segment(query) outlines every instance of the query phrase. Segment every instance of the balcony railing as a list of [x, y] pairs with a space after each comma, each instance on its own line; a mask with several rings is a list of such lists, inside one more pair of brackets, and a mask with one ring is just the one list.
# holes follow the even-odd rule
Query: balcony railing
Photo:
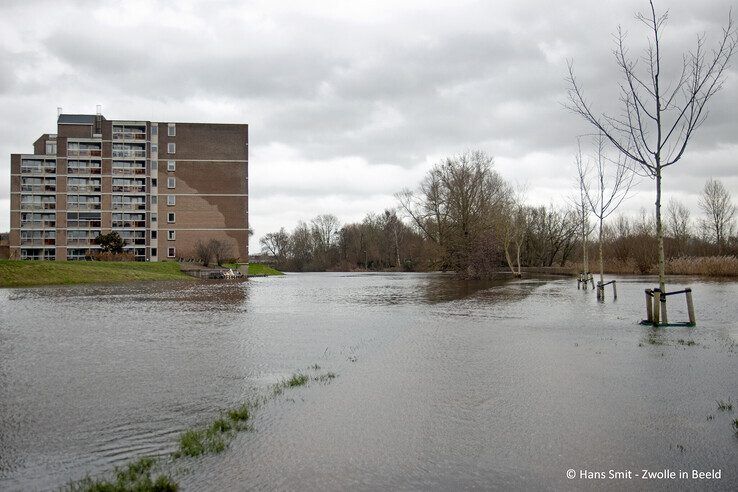
[[90, 192], [97, 193], [101, 192], [101, 184], [76, 185], [68, 184], [68, 192]]
[[113, 203], [112, 206], [113, 210], [146, 210], [146, 203]]
[[112, 135], [113, 140], [146, 140], [146, 132], [128, 131], [115, 131]]
[[90, 174], [94, 174], [98, 175], [101, 174], [101, 167], [67, 167], [67, 173], [70, 174], [83, 175]]
[[112, 150], [112, 157], [117, 158], [146, 158], [146, 150]]
[[20, 206], [21, 210], [55, 210], [56, 208], [55, 203], [49, 203], [27, 202], [21, 202]]
[[68, 156], [85, 157], [97, 157], [101, 156], [101, 149], [68, 149], [67, 154]]
[[126, 220], [122, 221], [112, 221], [112, 228], [146, 228], [146, 220], [140, 221], [135, 221]]
[[146, 193], [146, 186], [144, 185], [133, 186], [129, 185], [112, 185], [112, 192], [133, 193]]
[[21, 221], [21, 228], [26, 229], [34, 229], [55, 228], [56, 226], [56, 221], [44, 221], [36, 220], [34, 221]]
[[52, 192], [56, 191], [56, 184], [21, 184], [21, 191], [26, 192]]
[[101, 203], [98, 202], [80, 203], [71, 202], [67, 204], [67, 210], [101, 210]]
[[112, 174], [117, 175], [146, 175], [146, 167], [141, 167], [139, 168], [112, 168]]
[[55, 238], [21, 238], [20, 245], [25, 246], [55, 246]]
[[67, 229], [80, 229], [101, 228], [101, 220], [67, 220]]
[[77, 246], [81, 245], [90, 246], [95, 244], [95, 237], [81, 238], [68, 237], [67, 240], [67, 245], [77, 245]]
[[56, 165], [50, 165], [48, 166], [21, 166], [21, 174], [56, 174]]

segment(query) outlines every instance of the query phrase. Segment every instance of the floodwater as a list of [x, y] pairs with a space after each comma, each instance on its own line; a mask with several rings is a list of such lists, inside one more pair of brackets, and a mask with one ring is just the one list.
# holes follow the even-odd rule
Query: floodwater
[[[217, 418], [219, 410], [267, 393], [270, 385], [315, 363], [339, 376], [330, 383], [289, 390], [257, 411], [253, 431], [240, 433], [224, 453], [180, 461], [167, 469], [185, 490], [298, 489], [302, 490], [389, 489], [435, 490], [482, 489], [703, 488], [738, 489], [738, 438], [731, 424], [738, 411], [718, 411], [716, 400], [738, 402], [737, 316], [738, 283], [675, 279], [671, 286], [692, 285], [699, 326], [654, 329], [637, 324], [645, 313], [644, 288], [653, 286], [653, 279], [620, 278], [617, 301], [596, 302], [593, 291], [578, 291], [572, 279], [543, 278], [493, 282], [463, 282], [443, 274], [295, 274], [240, 283], [158, 283], [0, 290], [0, 490], [47, 490], [90, 475], [103, 473], [143, 455], [166, 455], [174, 450], [179, 431]], [[634, 476], [643, 470], [687, 472], [691, 477], [645, 481]], [[682, 299], [670, 299], [670, 321], [687, 319]], [[693, 481], [692, 471], [720, 470], [720, 479]], [[608, 479], [609, 470], [633, 473], [632, 479]], [[582, 470], [605, 473], [605, 479], [579, 478]], [[575, 480], [565, 477], [568, 469], [576, 470]]]

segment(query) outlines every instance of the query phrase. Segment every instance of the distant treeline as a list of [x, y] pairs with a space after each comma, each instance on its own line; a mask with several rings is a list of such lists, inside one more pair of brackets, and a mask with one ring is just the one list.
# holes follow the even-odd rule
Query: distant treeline
[[[443, 161], [431, 169], [415, 190], [405, 190], [397, 194], [398, 205], [395, 209], [369, 214], [360, 222], [343, 224], [332, 214], [319, 215], [307, 223], [302, 221], [291, 233], [284, 229], [266, 234], [260, 241], [262, 251], [277, 268], [287, 271], [349, 271], [353, 270], [454, 271], [469, 277], [486, 277], [503, 270], [516, 272], [518, 267], [566, 267], [582, 260], [582, 217], [575, 204], [568, 205], [530, 206], [493, 168], [493, 159], [483, 152], [471, 151]], [[656, 238], [654, 220], [643, 211], [637, 220], [623, 215], [611, 219], [605, 228], [603, 250], [607, 270], [620, 273], [651, 273], [656, 262]], [[708, 217], [695, 228], [688, 209], [679, 203], [670, 202], [666, 219], [666, 250], [669, 258], [737, 255], [738, 242], [733, 234], [732, 218], [723, 224], [720, 234], [716, 234]], [[588, 235], [589, 258], [595, 258], [596, 244]]]

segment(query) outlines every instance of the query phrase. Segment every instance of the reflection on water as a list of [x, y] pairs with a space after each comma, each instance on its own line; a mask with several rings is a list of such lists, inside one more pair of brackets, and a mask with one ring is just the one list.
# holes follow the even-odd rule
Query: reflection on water
[[[643, 289], [652, 279], [622, 279], [617, 303], [597, 303], [592, 291], [580, 291], [568, 280], [463, 281], [443, 274], [297, 274], [238, 283], [155, 283], [0, 290], [0, 489], [51, 489], [89, 473], [99, 473], [144, 454], [167, 455], [183, 428], [212, 420], [219, 410], [264, 392], [270, 383], [315, 363], [340, 375], [330, 386], [313, 385], [260, 410], [254, 423], [258, 432], [239, 435], [227, 452], [187, 463], [190, 472], [176, 477], [186, 489], [334, 489], [585, 488], [588, 484], [568, 482], [563, 475], [568, 468], [723, 468], [723, 479], [712, 487], [735, 489], [738, 448], [727, 417], [714, 409], [715, 399], [738, 401], [735, 308], [738, 283], [692, 283], [700, 326], [653, 331], [636, 324], [643, 316]], [[669, 311], [670, 320], [686, 316], [685, 308], [675, 304]], [[624, 484], [609, 482], [596, 485], [620, 489]]]

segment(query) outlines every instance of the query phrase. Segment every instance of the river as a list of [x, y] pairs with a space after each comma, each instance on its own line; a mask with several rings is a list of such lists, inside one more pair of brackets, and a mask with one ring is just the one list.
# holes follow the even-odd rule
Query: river
[[[737, 315], [738, 283], [677, 278], [671, 286], [692, 285], [699, 326], [654, 329], [637, 324], [645, 313], [643, 288], [653, 286], [653, 278], [618, 278], [618, 301], [596, 302], [593, 291], [578, 291], [572, 279], [540, 278], [492, 282], [465, 282], [443, 274], [359, 274], [323, 273], [252, 279], [245, 283], [147, 283], [0, 289], [0, 490], [51, 490], [88, 474], [97, 475], [144, 455], [166, 456], [174, 450], [179, 432], [212, 420], [220, 410], [266, 393], [272, 384], [315, 363], [339, 376], [329, 384], [314, 383], [285, 393], [255, 412], [253, 431], [240, 433], [223, 453], [191, 459], [169, 470], [185, 490], [299, 489], [303, 490], [388, 489], [454, 490], [472, 488], [533, 489], [646, 488], [642, 479], [580, 479], [580, 471], [722, 470], [720, 480], [663, 479], [648, 483], [649, 488], [689, 487], [738, 488], [738, 438], [730, 425], [738, 410], [718, 411], [716, 399], [738, 404]], [[670, 299], [669, 320], [687, 320], [683, 299]], [[565, 476], [570, 468], [578, 474], [572, 481]]]

